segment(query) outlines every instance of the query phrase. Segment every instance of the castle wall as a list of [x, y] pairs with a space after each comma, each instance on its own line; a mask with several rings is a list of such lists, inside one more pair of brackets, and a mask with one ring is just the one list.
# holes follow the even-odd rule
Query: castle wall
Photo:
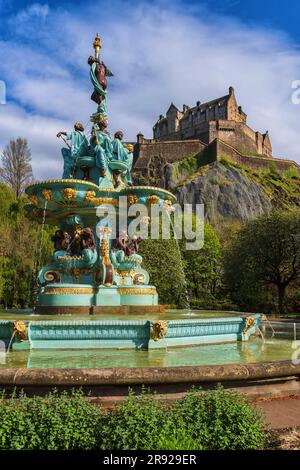
[[215, 144], [216, 154], [216, 160], [218, 160], [224, 156], [229, 156], [233, 162], [249, 167], [255, 170], [264, 169], [269, 172], [270, 166], [270, 162], [272, 162], [276, 165], [277, 171], [282, 172], [293, 166], [300, 172], [300, 166], [295, 162], [291, 160], [277, 158], [273, 157], [257, 156], [250, 156], [244, 155], [239, 152], [233, 147], [224, 142], [223, 142], [218, 139]]
[[[262, 156], [248, 156], [239, 151], [230, 144], [217, 138], [213, 139], [208, 145], [198, 140], [180, 141], [160, 141], [153, 139], [146, 139], [140, 136], [138, 142], [135, 146], [135, 162], [133, 171], [147, 180], [152, 179], [153, 184], [164, 185], [164, 168], [167, 163], [174, 163], [192, 155], [196, 155], [206, 149], [208, 149], [203, 160], [203, 165], [219, 160], [226, 155], [234, 162], [251, 168], [255, 170], [263, 169], [269, 172], [271, 161], [276, 165], [277, 171], [282, 172], [292, 166], [300, 172], [300, 168], [298, 164], [291, 160]], [[209, 130], [211, 139], [215, 131], [213, 128]], [[260, 134], [261, 143], [263, 145], [263, 136]]]
[[159, 157], [166, 163], [179, 161], [188, 156], [195, 155], [205, 148], [205, 144], [198, 140], [168, 141], [158, 141], [154, 139], [149, 139], [139, 138], [138, 142], [135, 146], [135, 162], [134, 168], [136, 171], [148, 168], [149, 161], [151, 157]]

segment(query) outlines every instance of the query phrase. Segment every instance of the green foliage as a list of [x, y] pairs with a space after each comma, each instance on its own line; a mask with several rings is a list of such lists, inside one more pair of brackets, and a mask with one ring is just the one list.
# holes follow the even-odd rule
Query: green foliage
[[183, 184], [188, 181], [195, 179], [196, 177], [203, 176], [208, 170], [208, 165], [214, 161], [214, 154], [210, 148], [205, 147], [202, 151], [194, 155], [188, 156], [181, 160], [177, 162], [172, 163], [172, 168], [171, 177], [169, 182], [174, 188], [179, 186]]
[[300, 211], [296, 209], [292, 211], [274, 211], [247, 223], [227, 250], [225, 258], [225, 275], [227, 284], [231, 292], [233, 300], [240, 304], [244, 308], [248, 309], [254, 306], [258, 306], [262, 299], [266, 299], [268, 291], [272, 294], [272, 290], [277, 289], [277, 308], [279, 313], [283, 313], [284, 309], [286, 290], [292, 283], [297, 283], [300, 278]]
[[[214, 229], [209, 223], [205, 223], [204, 228], [204, 244], [202, 248], [197, 250], [189, 250], [185, 248], [185, 242], [181, 243], [184, 263], [184, 268], [186, 276], [188, 289], [191, 291], [192, 297], [199, 298], [203, 300], [216, 296], [221, 282], [222, 252], [220, 240]], [[196, 220], [194, 216], [193, 221], [193, 229], [195, 230]]]
[[257, 449], [262, 447], [264, 440], [263, 428], [261, 415], [251, 407], [247, 401], [238, 393], [225, 391], [219, 386], [215, 391], [205, 392], [200, 393], [193, 391], [184, 398], [178, 401], [174, 407], [171, 413], [173, 424], [178, 429], [182, 430], [184, 436], [190, 436], [190, 441], [194, 443], [196, 449], [203, 450], [240, 450]]
[[128, 450], [149, 450], [157, 448], [159, 435], [164, 424], [164, 409], [152, 394], [147, 393], [145, 389], [140, 396], [135, 396], [131, 391], [125, 402], [119, 405], [113, 410], [108, 411], [105, 415], [101, 424], [101, 449]]
[[48, 395], [45, 399], [37, 397], [29, 398], [23, 396], [19, 398], [13, 397], [6, 401], [2, 395], [0, 402], [0, 450], [7, 450], [70, 450], [75, 449], [84, 450], [97, 448], [99, 437], [98, 433], [101, 414], [95, 406], [84, 400], [82, 393], [73, 391], [70, 397], [65, 392], [59, 396], [56, 392]]
[[52, 229], [44, 227], [43, 233], [40, 225], [27, 219], [25, 215], [24, 205], [28, 202], [26, 197], [15, 199], [12, 191], [6, 185], [0, 185], [0, 208], [1, 212], [0, 227], [0, 303], [9, 308], [23, 308], [32, 304], [36, 295], [37, 281], [37, 274], [39, 266], [48, 261], [50, 255], [52, 250], [52, 244], [50, 240]]
[[293, 166], [290, 166], [288, 169], [283, 172], [284, 177], [288, 179], [296, 179], [300, 180], [300, 174], [298, 170]]
[[185, 278], [182, 266], [180, 250], [174, 238], [167, 240], [160, 239], [156, 240], [149, 239], [143, 241], [139, 252], [143, 258], [143, 267], [149, 272], [150, 278], [150, 282], [156, 286], [158, 291], [160, 303], [169, 304], [175, 304], [178, 306], [183, 306], [183, 295], [185, 287]]
[[90, 450], [94, 449], [111, 450], [229, 450], [244, 450], [261, 448], [264, 442], [263, 424], [261, 416], [246, 400], [236, 393], [228, 392], [219, 387], [215, 390], [202, 393], [193, 390], [185, 397], [175, 402], [174, 406], [167, 407], [144, 389], [139, 397], [131, 392], [125, 402], [110, 410], [103, 412], [97, 406], [87, 402], [82, 393], [73, 391], [71, 395], [52, 393], [44, 398], [28, 398], [23, 395], [19, 397], [13, 396], [9, 399], [0, 396], [0, 450]]

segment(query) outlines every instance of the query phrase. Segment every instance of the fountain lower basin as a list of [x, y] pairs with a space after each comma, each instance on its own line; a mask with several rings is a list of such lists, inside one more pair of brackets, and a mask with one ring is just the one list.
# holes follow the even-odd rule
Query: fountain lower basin
[[24, 327], [24, 322], [15, 322], [11, 320], [4, 320], [0, 322], [0, 339], [7, 344], [11, 342], [12, 350], [41, 349], [151, 349], [242, 341], [247, 341], [251, 335], [259, 333], [259, 325], [262, 320], [262, 314], [216, 318], [173, 320], [166, 321], [162, 320], [117, 320], [77, 321], [73, 320], [67, 321], [30, 321], [26, 323], [27, 339], [23, 341], [18, 335], [18, 324], [22, 323]]

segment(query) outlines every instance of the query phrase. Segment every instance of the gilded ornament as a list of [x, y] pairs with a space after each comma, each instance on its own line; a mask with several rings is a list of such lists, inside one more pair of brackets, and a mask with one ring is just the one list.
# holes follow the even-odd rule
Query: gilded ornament
[[39, 207], [39, 203], [38, 198], [34, 195], [30, 196], [29, 195], [29, 199], [31, 203], [37, 207]]
[[104, 198], [93, 198], [92, 201], [91, 201], [94, 206], [107, 205], [111, 205], [117, 207], [118, 207], [118, 200], [111, 198], [106, 198], [102, 197]]
[[92, 288], [85, 288], [59, 287], [46, 287], [45, 290], [45, 294], [48, 295], [52, 294], [57, 295], [77, 294], [94, 294], [94, 289]]
[[119, 293], [123, 295], [153, 295], [157, 294], [157, 292], [155, 288], [150, 289], [144, 288], [127, 288], [119, 287], [118, 290]]
[[73, 199], [75, 199], [76, 195], [76, 189], [72, 188], [64, 188], [61, 192], [62, 196], [64, 200], [69, 201]]
[[244, 329], [243, 330], [243, 334], [245, 335], [249, 329], [253, 327], [255, 325], [256, 321], [254, 317], [252, 316], [248, 316], [246, 319], [246, 325]]
[[166, 322], [162, 320], [158, 320], [160, 321], [152, 322], [151, 327], [151, 339], [155, 341], [157, 341], [163, 339], [167, 332], [168, 328], [168, 326]]
[[85, 201], [90, 202], [96, 197], [96, 192], [92, 190], [88, 190], [90, 191], [87, 191], [85, 197]]
[[22, 321], [18, 320], [13, 322], [13, 332], [19, 341], [23, 341], [27, 339], [27, 327], [25, 323]]
[[57, 271], [50, 271], [50, 270], [44, 273], [44, 280], [47, 282], [59, 282], [61, 278], [61, 274]]
[[49, 189], [43, 189], [41, 193], [44, 200], [48, 201], [53, 199], [53, 194], [51, 190]]
[[103, 233], [103, 236], [101, 240], [100, 247], [100, 253], [103, 260], [104, 265], [110, 265], [111, 263], [111, 261], [109, 255], [109, 246], [108, 235], [111, 235], [112, 232], [110, 228], [108, 227], [101, 227], [100, 230], [101, 233]]
[[127, 197], [127, 201], [128, 205], [132, 205], [137, 203], [138, 199], [138, 197], [134, 194], [128, 194]]
[[149, 205], [153, 205], [158, 204], [160, 199], [157, 195], [153, 194], [154, 195], [149, 195], [147, 198], [147, 204]]

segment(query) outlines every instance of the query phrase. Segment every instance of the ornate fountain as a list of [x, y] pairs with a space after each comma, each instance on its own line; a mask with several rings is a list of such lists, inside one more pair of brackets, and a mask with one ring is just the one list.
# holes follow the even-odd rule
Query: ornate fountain
[[[92, 125], [90, 140], [85, 136], [83, 124], [76, 122], [72, 132], [58, 132], [57, 137], [62, 137], [66, 145], [62, 150], [64, 162], [63, 178], [59, 180], [48, 180], [36, 183], [28, 187], [26, 191], [31, 202], [28, 206], [28, 215], [32, 220], [58, 227], [53, 237], [54, 251], [51, 262], [39, 272], [40, 291], [36, 304], [36, 312], [42, 314], [72, 314], [133, 313], [146, 314], [163, 312], [163, 307], [158, 305], [158, 296], [155, 286], [149, 285], [149, 275], [142, 267], [142, 257], [137, 253], [141, 239], [137, 237], [129, 238], [126, 231], [120, 229], [118, 221], [125, 217], [128, 226], [130, 219], [127, 214], [129, 208], [135, 204], [141, 204], [149, 209], [151, 205], [168, 206], [175, 202], [175, 197], [167, 191], [157, 188], [132, 185], [131, 170], [133, 159], [133, 144], [123, 144], [123, 132], [117, 131], [112, 138], [106, 130], [108, 125], [106, 108], [107, 86], [107, 77], [113, 74], [100, 59], [99, 54], [101, 43], [98, 34], [94, 42], [95, 56], [89, 56], [90, 76], [94, 89], [91, 98], [97, 105], [97, 110], [90, 118]], [[100, 223], [106, 217], [106, 225]]]
[[[253, 333], [257, 333], [262, 314], [198, 319], [164, 320], [154, 315], [163, 313], [163, 307], [159, 305], [156, 287], [149, 284], [149, 274], [142, 266], [143, 260], [138, 251], [142, 239], [138, 236], [129, 236], [125, 230], [136, 215], [134, 207], [145, 209], [147, 215], [154, 206], [167, 211], [177, 201], [172, 193], [156, 187], [133, 186], [131, 176], [133, 157], [133, 144], [123, 143], [123, 132], [117, 131], [112, 138], [107, 131], [108, 124], [106, 108], [107, 88], [107, 78], [113, 74], [99, 58], [101, 43], [98, 34], [94, 42], [95, 56], [89, 56], [90, 76], [94, 89], [91, 98], [97, 105], [96, 111], [90, 118], [92, 128], [89, 140], [85, 134], [84, 126], [77, 121], [72, 132], [58, 132], [57, 137], [63, 139], [65, 145], [62, 151], [64, 166], [62, 179], [41, 181], [28, 187], [26, 191], [30, 201], [27, 207], [28, 218], [55, 227], [53, 238], [54, 250], [51, 261], [41, 269], [38, 276], [39, 292], [34, 312], [40, 315], [56, 315], [51, 321], [37, 318], [25, 323], [21, 319], [0, 321], [0, 339], [15, 350], [28, 349], [142, 348], [158, 348], [238, 341], [247, 341]], [[140, 319], [119, 319], [125, 314], [143, 315]], [[145, 215], [140, 221], [141, 225], [149, 223], [149, 216]], [[87, 315], [85, 320], [77, 319], [74, 314]], [[114, 320], [106, 317], [111, 314], [119, 315]], [[70, 315], [70, 321], [66, 320], [59, 315]]]

